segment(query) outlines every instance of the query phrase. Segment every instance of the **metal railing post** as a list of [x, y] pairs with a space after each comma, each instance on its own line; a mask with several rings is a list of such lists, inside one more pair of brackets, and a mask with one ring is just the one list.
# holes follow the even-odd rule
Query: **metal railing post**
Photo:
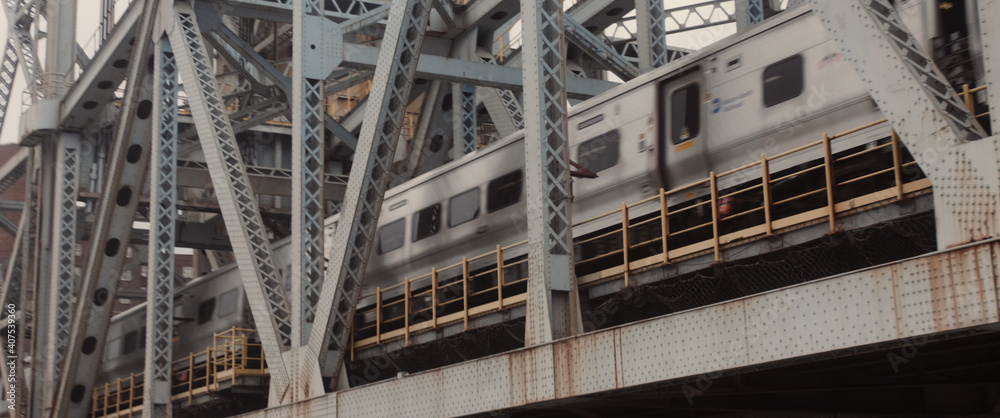
[[663, 264], [669, 264], [670, 260], [669, 257], [668, 238], [670, 233], [669, 222], [668, 203], [666, 194], [663, 188], [660, 188], [659, 193], [661, 212], [661, 235], [663, 254]]
[[832, 163], [832, 156], [830, 139], [828, 135], [824, 133], [823, 141], [824, 153], [824, 165], [826, 177], [826, 191], [828, 202], [829, 219], [830, 227], [830, 232], [836, 231], [835, 216], [834, 183]]
[[630, 247], [629, 227], [629, 221], [628, 208], [625, 202], [622, 202], [621, 206], [622, 222], [622, 243], [623, 262], [624, 262], [623, 266], [624, 282], [625, 287], [630, 287], [629, 245]]
[[463, 257], [462, 265], [463, 271], [463, 298], [464, 320], [464, 330], [468, 330], [469, 316], [469, 263], [467, 258]]
[[409, 344], [410, 315], [410, 308], [411, 304], [410, 300], [411, 296], [411, 283], [408, 278], [404, 278], [404, 346], [408, 346]]
[[498, 302], [498, 309], [501, 310], [504, 308], [503, 292], [504, 274], [504, 267], [503, 250], [501, 246], [497, 245], [496, 255], [497, 257], [497, 280]]
[[904, 193], [902, 179], [902, 154], [899, 136], [898, 135], [895, 130], [892, 130], [892, 148], [896, 195], [897, 200], [901, 200]]
[[721, 259], [720, 248], [719, 231], [718, 224], [719, 220], [718, 205], [718, 194], [716, 174], [713, 170], [710, 174], [711, 210], [712, 218], [713, 239], [714, 253], [714, 258], [715, 262], [719, 262]]
[[382, 291], [380, 287], [377, 287], [376, 292], [376, 344], [381, 344], [381, 333], [382, 311]]
[[762, 180], [763, 207], [765, 218], [765, 228], [767, 236], [773, 235], [772, 222], [771, 205], [772, 199], [770, 185], [769, 163], [765, 154], [761, 153]]

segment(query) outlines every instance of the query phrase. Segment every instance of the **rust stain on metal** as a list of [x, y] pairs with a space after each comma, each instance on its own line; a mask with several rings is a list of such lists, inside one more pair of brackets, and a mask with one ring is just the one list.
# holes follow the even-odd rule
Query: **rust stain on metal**
[[933, 331], [941, 331], [945, 329], [943, 322], [938, 314], [947, 308], [945, 299], [946, 297], [945, 286], [947, 278], [943, 272], [942, 258], [946, 259], [947, 255], [938, 255], [927, 258], [927, 275], [930, 294], [931, 310], [933, 326]]

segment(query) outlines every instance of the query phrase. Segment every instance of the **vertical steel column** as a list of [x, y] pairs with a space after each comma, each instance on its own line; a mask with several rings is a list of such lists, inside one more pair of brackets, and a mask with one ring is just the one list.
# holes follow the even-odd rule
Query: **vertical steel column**
[[176, 186], [178, 139], [177, 110], [178, 83], [176, 62], [168, 41], [165, 37], [158, 42], [155, 54], [153, 112], [157, 117], [157, 126], [151, 151], [150, 182], [150, 221], [148, 255], [149, 275], [147, 285], [145, 365], [142, 416], [147, 417], [172, 417], [171, 403], [174, 271], [174, 255], [177, 193]]
[[[4, 317], [10, 314], [10, 306], [14, 305], [13, 309], [16, 320], [13, 334], [10, 329], [5, 325], [3, 335], [6, 341], [14, 340], [14, 353], [7, 352], [4, 356], [2, 371], [2, 376], [7, 377], [8, 384], [12, 384], [19, 388], [27, 389], [23, 359], [27, 352], [21, 348], [21, 343], [25, 340], [20, 336], [28, 330], [26, 308], [22, 299], [22, 284], [23, 260], [25, 253], [30, 252], [28, 241], [31, 203], [27, 186], [25, 199], [17, 234], [14, 239], [11, 255], [5, 273], [2, 289], [0, 289], [0, 300], [3, 304]], [[11, 411], [10, 416], [22, 416], [17, 412], [24, 412], [27, 406], [23, 403], [22, 390], [17, 390], [15, 394], [15, 405], [16, 411]], [[10, 373], [8, 362], [15, 362], [14, 373]], [[26, 181], [26, 185], [30, 185], [30, 181]], [[10, 381], [11, 376], [14, 380]]]
[[474, 86], [461, 84], [452, 84], [452, 90], [453, 108], [457, 110], [457, 114], [453, 118], [453, 136], [454, 144], [452, 152], [453, 159], [459, 158], [463, 155], [470, 153], [476, 150], [477, 146], [477, 137], [476, 92]]
[[[430, 0], [400, 0], [392, 3], [376, 68], [362, 129], [341, 212], [341, 220], [335, 232], [325, 284], [322, 289], [317, 317], [309, 341], [309, 350], [320, 357], [324, 376], [334, 376], [335, 381], [350, 341], [350, 331], [369, 253], [374, 241], [382, 202], [402, 124], [407, 100], [413, 80], [431, 9]], [[329, 344], [334, 347], [331, 359], [326, 359]]]
[[521, 0], [523, 43], [523, 67], [525, 119], [525, 177], [527, 205], [529, 254], [528, 258], [529, 272], [527, 303], [525, 346], [537, 345], [574, 334], [580, 329], [575, 276], [572, 267], [572, 247], [567, 132], [565, 44], [563, 29], [563, 10], [560, 0]]
[[663, 0], [635, 0], [638, 50], [639, 54], [639, 71], [644, 73], [652, 69], [665, 65], [668, 61], [668, 54], [666, 41], [665, 12]]
[[[317, 356], [299, 348], [308, 343], [323, 282], [323, 160], [325, 110], [324, 105], [324, 79], [331, 69], [323, 62], [335, 57], [324, 57], [324, 44], [341, 44], [336, 40], [326, 40], [324, 34], [324, 6], [322, 0], [295, 0], [293, 15], [293, 41], [292, 118], [293, 123], [292, 146], [292, 250], [293, 258], [291, 272], [293, 294], [292, 301], [292, 345], [294, 349], [290, 379], [292, 400], [306, 399], [324, 393]], [[340, 53], [338, 48], [333, 53]]]
[[756, 24], [764, 21], [764, 12], [763, 8], [764, 0], [735, 0], [735, 18], [738, 31], [743, 31]]
[[273, 260], [271, 247], [236, 141], [227, 113], [215, 84], [214, 68], [207, 52], [193, 11], [188, 3], [180, 2], [172, 4], [164, 1], [160, 19], [170, 18], [168, 34], [190, 104], [196, 127], [231, 240], [237, 263], [270, 370], [272, 394], [271, 400], [284, 399], [288, 381], [287, 369], [282, 354], [292, 344], [290, 311], [279, 270]]
[[933, 184], [938, 246], [944, 248], [1000, 235], [997, 216], [1000, 203], [998, 196], [998, 157], [996, 138], [982, 140], [986, 134], [930, 58], [920, 48], [912, 34], [901, 22], [893, 6], [886, 0], [858, 0], [834, 2], [811, 0], [813, 9], [867, 87], [872, 97]]
[[[46, 352], [47, 360], [43, 380], [47, 382], [57, 381], [59, 377], [72, 319], [74, 293], [76, 289], [75, 256], [77, 213], [76, 203], [79, 184], [80, 144], [78, 135], [63, 133], [55, 145], [57, 156], [55, 171], [56, 188], [54, 192], [57, 199], [52, 202], [53, 218], [53, 227], [51, 236], [53, 264], [50, 269], [54, 285], [49, 292], [45, 307], [48, 311], [49, 324], [43, 324], [49, 336]], [[56, 392], [52, 384], [45, 384], [46, 392], [45, 406], [50, 409], [52, 400], [48, 398]]]
[[1000, 22], [1000, 0], [979, 0], [978, 4], [983, 56], [984, 79], [986, 86], [987, 102], [989, 106], [991, 131], [995, 134], [1000, 133], [1000, 29], [997, 29], [997, 22]]

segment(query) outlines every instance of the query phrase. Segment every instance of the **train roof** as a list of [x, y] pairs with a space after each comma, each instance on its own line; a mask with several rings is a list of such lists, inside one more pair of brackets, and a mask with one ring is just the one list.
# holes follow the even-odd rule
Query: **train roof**
[[[745, 32], [732, 35], [708, 46], [667, 64], [662, 67], [644, 74], [628, 82], [616, 86], [573, 107], [569, 112], [569, 118], [593, 108], [612, 98], [620, 96], [660, 78], [667, 74], [680, 70], [694, 62], [717, 53], [758, 35], [772, 28], [811, 12], [807, 4], [796, 9], [784, 11], [749, 30]], [[403, 193], [420, 184], [470, 163], [484, 156], [497, 151], [524, 137], [524, 130], [522, 129], [489, 146], [465, 155], [461, 158], [450, 162], [411, 179], [385, 192], [384, 199], [389, 199]], [[336, 214], [329, 219], [340, 216]]]

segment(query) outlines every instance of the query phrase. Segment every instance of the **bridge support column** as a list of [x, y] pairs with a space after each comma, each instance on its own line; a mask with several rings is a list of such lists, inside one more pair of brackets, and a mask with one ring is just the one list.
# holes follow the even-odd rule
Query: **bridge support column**
[[533, 346], [578, 333], [581, 328], [575, 276], [573, 268], [569, 181], [567, 131], [565, 43], [562, 5], [556, 0], [521, 0], [523, 35], [523, 56], [538, 58], [524, 60], [525, 154], [526, 161], [525, 178], [528, 223], [529, 271], [527, 302], [525, 346]]
[[938, 246], [943, 249], [970, 242], [1000, 236], [1000, 220], [997, 215], [1000, 202], [1000, 141], [998, 137], [986, 138], [986, 134], [930, 58], [918, 46], [914, 37], [902, 23], [892, 5], [886, 0], [857, 0], [832, 2], [811, 0], [812, 7], [867, 87], [872, 96], [934, 186], [934, 200], [937, 223]]
[[171, 400], [174, 293], [174, 255], [177, 193], [176, 186], [178, 140], [177, 111], [178, 82], [176, 61], [166, 37], [158, 41], [155, 53], [153, 113], [157, 115], [157, 127], [151, 151], [150, 184], [150, 223], [148, 252], [149, 274], [147, 288], [145, 366], [142, 416], [146, 418], [172, 416]]
[[668, 62], [668, 53], [666, 40], [665, 17], [665, 12], [663, 0], [635, 0], [639, 65], [639, 72], [644, 73], [664, 65]]

